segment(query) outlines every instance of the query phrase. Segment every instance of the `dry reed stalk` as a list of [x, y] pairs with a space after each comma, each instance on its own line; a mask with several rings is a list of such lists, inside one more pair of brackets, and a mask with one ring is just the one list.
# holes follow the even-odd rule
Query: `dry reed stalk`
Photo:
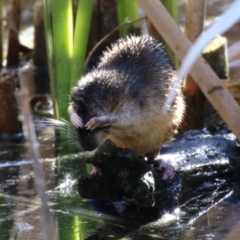
[[[186, 14], [185, 29], [185, 33], [189, 40], [193, 43], [201, 33], [203, 31], [204, 25], [205, 14], [206, 2], [205, 0], [198, 1], [192, 0], [186, 0]], [[188, 75], [184, 83], [184, 93], [187, 94], [194, 94], [200, 90], [198, 86], [193, 79], [192, 79], [190, 75]]]
[[[183, 87], [183, 91], [186, 96], [186, 113], [183, 121], [180, 127], [180, 132], [184, 132], [191, 129], [201, 129], [204, 125], [204, 116], [203, 112], [204, 106], [204, 96], [201, 90], [191, 76], [192, 75], [187, 75], [186, 79], [185, 79]], [[203, 31], [204, 25], [205, 14], [206, 2], [205, 0], [198, 1], [192, 0], [186, 0], [186, 14], [185, 29], [185, 33], [188, 38], [193, 43], [201, 33]]]
[[[30, 155], [33, 159], [33, 167], [35, 175], [35, 182], [37, 190], [39, 196], [41, 201], [42, 221], [42, 227], [43, 239], [48, 240], [56, 240], [58, 239], [54, 223], [53, 217], [49, 209], [48, 202], [48, 198], [46, 192], [46, 185], [43, 167], [41, 162], [39, 161], [40, 159], [39, 144], [37, 139], [34, 125], [31, 112], [29, 101], [29, 90], [25, 87], [24, 83], [21, 83], [22, 89], [15, 93], [18, 100], [19, 105], [21, 113], [21, 119], [23, 127], [24, 134], [27, 144], [28, 150]], [[28, 76], [28, 69], [21, 69], [21, 80]]]
[[[240, 126], [239, 122], [240, 116], [240, 108], [232, 96], [229, 92], [220, 81], [216, 74], [215, 74], [211, 68], [203, 58], [199, 57], [193, 66], [190, 72], [195, 81], [201, 89], [206, 97], [238, 139], [240, 142]], [[190, 42], [177, 25], [173, 20], [160, 1], [156, 0], [138, 0], [139, 5], [144, 11], [149, 19], [153, 24], [158, 31], [167, 42], [178, 58], [182, 60], [184, 58], [191, 46]]]

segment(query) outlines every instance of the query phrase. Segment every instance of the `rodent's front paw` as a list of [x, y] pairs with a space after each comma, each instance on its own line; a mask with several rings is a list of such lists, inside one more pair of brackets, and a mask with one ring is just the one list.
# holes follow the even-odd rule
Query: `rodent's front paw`
[[71, 113], [70, 118], [73, 125], [77, 128], [82, 128], [83, 126], [82, 120], [78, 115], [76, 112], [72, 112], [74, 113]]
[[104, 124], [104, 126], [110, 123], [112, 120], [110, 116], [111, 115], [104, 115], [102, 116], [94, 117], [90, 119], [87, 123], [85, 127], [88, 129], [86, 130], [93, 130], [99, 127], [102, 127]]
[[87, 130], [93, 130], [100, 126], [101, 126], [102, 122], [101, 124], [101, 121], [98, 120], [98, 117], [94, 117], [90, 119], [85, 126]]

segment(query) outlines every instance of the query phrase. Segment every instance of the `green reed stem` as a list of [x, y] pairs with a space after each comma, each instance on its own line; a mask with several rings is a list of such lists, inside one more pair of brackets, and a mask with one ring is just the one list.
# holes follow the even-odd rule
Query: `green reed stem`
[[[127, 18], [130, 22], [131, 21], [138, 19], [139, 15], [138, 14], [138, 5], [136, 1], [137, 0], [118, 0], [117, 5], [118, 3], [118, 20], [119, 24], [122, 24]], [[120, 37], [124, 38], [125, 37], [128, 35], [131, 26], [126, 26], [119, 29], [119, 33]], [[137, 22], [133, 24], [134, 27], [138, 27], [139, 25], [139, 23]]]
[[87, 47], [91, 22], [94, 0], [80, 0], [78, 4], [78, 5], [75, 28], [73, 46], [73, 54], [71, 62], [71, 78], [70, 89], [74, 86], [83, 73], [84, 69], [84, 63], [86, 56]]

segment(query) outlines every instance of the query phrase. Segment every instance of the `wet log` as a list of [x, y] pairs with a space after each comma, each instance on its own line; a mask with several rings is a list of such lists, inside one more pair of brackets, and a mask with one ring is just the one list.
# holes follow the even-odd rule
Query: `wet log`
[[9, 24], [10, 28], [9, 27], [8, 42], [7, 61], [7, 67], [9, 68], [13, 68], [18, 66], [19, 60], [19, 53], [20, 47], [19, 43], [18, 34], [20, 23], [21, 6], [20, 2], [22, 1], [18, 0], [12, 0], [11, 3], [11, 16]]
[[7, 73], [4, 73], [0, 74], [0, 134], [15, 134], [20, 132], [21, 130], [21, 125], [18, 119], [18, 112], [17, 103], [14, 94], [15, 88], [15, 84], [14, 79], [12, 75]]
[[[221, 122], [221, 120], [214, 109], [209, 103], [205, 101], [205, 98], [203, 94], [197, 86], [191, 79], [190, 81], [191, 77], [189, 74], [185, 82], [184, 90], [186, 105], [186, 113], [183, 121], [180, 128], [179, 132], [182, 133], [192, 129], [199, 129], [203, 128], [205, 123], [210, 124], [206, 120], [206, 115], [212, 114], [217, 121], [217, 122]], [[220, 79], [228, 79], [229, 75], [228, 71], [227, 52], [227, 41], [225, 37], [218, 36], [204, 49], [203, 55], [205, 59]], [[217, 124], [213, 120], [211, 124]], [[223, 81], [224, 85], [226, 86], [225, 81]], [[203, 111], [207, 111], [207, 114], [205, 112]]]
[[220, 134], [211, 134], [203, 130], [188, 132], [163, 148], [161, 158], [174, 164], [177, 169], [174, 179], [171, 181], [166, 181], [162, 179], [162, 174], [153, 164], [148, 162], [143, 158], [137, 156], [134, 152], [127, 149], [119, 149], [108, 139], [87, 162], [92, 164], [100, 169], [101, 174], [97, 175], [83, 175], [79, 177], [79, 193], [81, 197], [94, 199], [111, 202], [126, 199], [134, 202], [137, 206], [146, 208], [153, 207], [159, 210], [170, 210], [175, 207], [199, 196], [211, 195], [217, 189], [224, 187], [229, 180], [238, 180], [239, 167], [236, 160], [234, 163], [234, 167], [230, 167], [229, 160], [233, 160], [239, 158], [240, 148], [234, 136], [226, 130]]
[[50, 84], [48, 68], [47, 50], [46, 48], [45, 29], [43, 15], [43, 5], [42, 1], [36, 1], [34, 5], [34, 30], [35, 28], [34, 37], [34, 43], [33, 60], [34, 70], [33, 68], [34, 74], [35, 90], [36, 94], [46, 94], [50, 93]]
[[[217, 75], [221, 80], [224, 86], [226, 86], [236, 101], [237, 101], [236, 97], [230, 90], [229, 85], [226, 80], [222, 80], [224, 79], [228, 79], [229, 77], [228, 65], [227, 58], [227, 40], [226, 38], [221, 36], [217, 36], [203, 51], [203, 55], [205, 59], [212, 68]], [[207, 101], [205, 101], [204, 104], [204, 110], [202, 113], [204, 116], [204, 125], [207, 126], [222, 123], [222, 121], [218, 114], [211, 104]], [[230, 89], [233, 90], [233, 88]]]
[[228, 79], [229, 77], [228, 65], [227, 50], [227, 40], [226, 38], [221, 36], [217, 36], [204, 50], [203, 55], [206, 60], [208, 63], [212, 68], [220, 79]]
[[[85, 175], [79, 177], [79, 195], [85, 198], [92, 198], [107, 201], [117, 201], [122, 199], [123, 197], [130, 200], [139, 206], [144, 207], [150, 207], [159, 206], [161, 200], [161, 207], [167, 208], [171, 205], [174, 198], [171, 193], [177, 194], [170, 186], [176, 186], [173, 184], [174, 180], [170, 183], [162, 180], [162, 173], [156, 169], [142, 157], [138, 157], [135, 152], [130, 150], [117, 148], [110, 140], [107, 140], [98, 150], [93, 157], [87, 160], [87, 163], [91, 163], [101, 170], [101, 174], [97, 175]], [[163, 194], [165, 196], [164, 199], [160, 196]], [[177, 179], [177, 176], [173, 179]]]
[[47, 67], [48, 65], [47, 52], [46, 47], [45, 32], [43, 14], [43, 4], [41, 1], [37, 1], [34, 5], [34, 30], [35, 28], [34, 35], [34, 43], [33, 60], [34, 66], [41, 67]]

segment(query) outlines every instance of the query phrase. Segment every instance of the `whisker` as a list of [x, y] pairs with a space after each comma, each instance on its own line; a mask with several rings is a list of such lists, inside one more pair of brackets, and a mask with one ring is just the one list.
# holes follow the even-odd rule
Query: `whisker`
[[73, 146], [76, 146], [79, 150], [83, 150], [81, 146], [78, 143], [78, 139], [76, 130], [73, 125], [64, 119], [56, 120], [57, 119], [45, 118], [37, 118], [36, 120], [35, 118], [35, 123], [39, 124], [37, 125], [44, 124], [48, 127], [53, 127], [57, 133], [61, 133], [59, 135], [60, 141], [64, 143], [67, 142]]

